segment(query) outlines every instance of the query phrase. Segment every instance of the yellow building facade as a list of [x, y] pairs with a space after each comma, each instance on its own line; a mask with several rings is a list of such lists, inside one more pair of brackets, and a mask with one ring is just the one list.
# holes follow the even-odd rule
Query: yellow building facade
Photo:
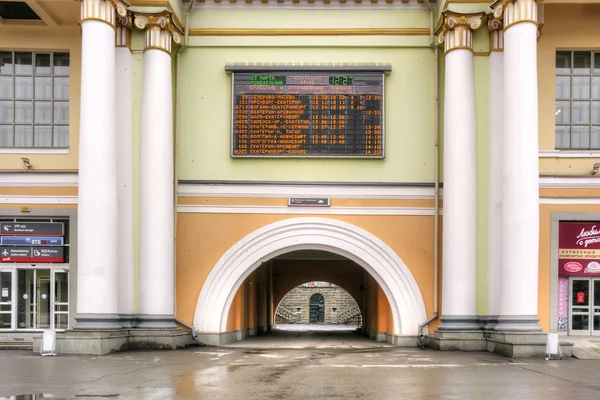
[[544, 354], [547, 333], [558, 333], [561, 339], [600, 334], [600, 43], [593, 31], [600, 7], [596, 1], [512, 0], [489, 2], [460, 0], [318, 1], [83, 0], [79, 2], [33, 0], [0, 2], [0, 339], [33, 338], [37, 349], [43, 331], [54, 331], [58, 352], [98, 354], [139, 346], [178, 348], [194, 340], [217, 346], [272, 330], [277, 307], [287, 292], [308, 281], [326, 281], [342, 287], [358, 302], [366, 336], [405, 347], [424, 343], [436, 349], [488, 350], [512, 356]]

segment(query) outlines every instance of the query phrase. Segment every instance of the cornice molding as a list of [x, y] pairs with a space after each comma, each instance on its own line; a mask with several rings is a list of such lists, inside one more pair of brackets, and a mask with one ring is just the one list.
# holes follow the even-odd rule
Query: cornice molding
[[347, 29], [343, 28], [339, 29], [233, 29], [208, 28], [204, 29], [190, 29], [189, 36], [427, 36], [430, 34], [429, 29], [425, 28], [365, 28]]

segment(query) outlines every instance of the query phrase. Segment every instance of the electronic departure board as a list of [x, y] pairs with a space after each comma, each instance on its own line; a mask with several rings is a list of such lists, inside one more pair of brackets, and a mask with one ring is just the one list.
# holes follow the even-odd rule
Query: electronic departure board
[[232, 157], [355, 157], [382, 158], [384, 153], [384, 72], [325, 72], [321, 71], [285, 72], [270, 71], [257, 73], [245, 72], [233, 72], [233, 85]]

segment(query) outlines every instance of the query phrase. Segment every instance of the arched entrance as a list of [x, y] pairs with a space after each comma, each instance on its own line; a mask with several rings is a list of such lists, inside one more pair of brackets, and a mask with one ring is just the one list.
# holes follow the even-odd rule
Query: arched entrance
[[194, 327], [199, 337], [204, 343], [217, 345], [222, 343], [221, 335], [226, 332], [228, 311], [237, 290], [245, 279], [264, 262], [285, 253], [297, 250], [323, 250], [348, 258], [364, 268], [377, 282], [389, 300], [393, 321], [393, 334], [399, 336], [417, 336], [418, 324], [426, 319], [425, 307], [421, 293], [416, 282], [406, 265], [394, 251], [376, 236], [354, 225], [330, 218], [292, 218], [267, 225], [251, 233], [239, 241], [222, 256], [210, 273], [202, 289], [197, 302], [194, 318]]
[[325, 301], [323, 295], [319, 294], [320, 293], [316, 293], [311, 296], [310, 300], [309, 321], [312, 323], [324, 323], [325, 317], [324, 319], [325, 313]]

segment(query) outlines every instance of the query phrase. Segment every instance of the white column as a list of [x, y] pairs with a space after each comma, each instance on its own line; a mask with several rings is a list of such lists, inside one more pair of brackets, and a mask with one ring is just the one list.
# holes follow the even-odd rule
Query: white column
[[503, 195], [501, 313], [495, 331], [540, 331], [538, 312], [539, 187], [537, 53], [537, 5], [535, 0], [506, 0], [504, 4], [504, 95]]
[[121, 326], [126, 329], [134, 326], [135, 301], [134, 262], [134, 246], [133, 239], [134, 235], [133, 218], [133, 175], [132, 112], [132, 56], [130, 48], [131, 22], [131, 15], [117, 19], [116, 34], [116, 114], [118, 186], [118, 264], [119, 268], [118, 275], [119, 302], [118, 309]]
[[476, 141], [474, 77], [472, 43], [472, 31], [480, 27], [483, 14], [462, 15], [446, 11], [440, 39], [445, 43], [445, 82], [444, 123], [443, 230], [442, 313], [439, 331], [478, 330], [479, 324], [476, 315]]
[[82, 55], [79, 147], [79, 173], [77, 239], [77, 309], [75, 329], [120, 329], [118, 314], [117, 268], [117, 174], [115, 101], [115, 3], [108, 1], [81, 0]]
[[[503, 127], [504, 118], [503, 109], [503, 95], [504, 89], [503, 72], [503, 36], [502, 21], [495, 16], [490, 15], [488, 22], [490, 37], [489, 107], [488, 144], [488, 243], [487, 266], [487, 315], [485, 329], [492, 330], [497, 324], [497, 319], [500, 313], [501, 270], [502, 266], [502, 203]], [[501, 8], [498, 14], [501, 18]]]
[[146, 46], [144, 53], [141, 121], [140, 238], [140, 306], [136, 327], [141, 328], [174, 328], [174, 232], [173, 119], [172, 111], [173, 107], [171, 56], [172, 32], [167, 29], [168, 21], [165, 16], [149, 17], [136, 16], [135, 25], [146, 32]]

